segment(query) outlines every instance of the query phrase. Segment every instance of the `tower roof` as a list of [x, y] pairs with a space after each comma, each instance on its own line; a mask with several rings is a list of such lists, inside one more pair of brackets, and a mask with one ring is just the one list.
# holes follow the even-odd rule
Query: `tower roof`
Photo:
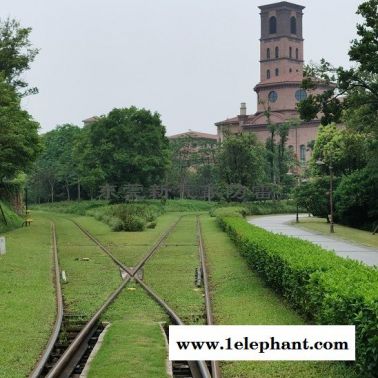
[[260, 6], [259, 7], [262, 11], [266, 11], [271, 9], [284, 8], [297, 9], [295, 10], [301, 11], [306, 7], [304, 6], [292, 3], [286, 1], [282, 1], [280, 2], [274, 3], [266, 5]]

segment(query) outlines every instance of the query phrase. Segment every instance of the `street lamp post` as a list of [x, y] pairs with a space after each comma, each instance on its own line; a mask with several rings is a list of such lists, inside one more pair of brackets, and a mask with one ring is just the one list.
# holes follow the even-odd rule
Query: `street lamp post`
[[[332, 162], [330, 162], [329, 166], [328, 166], [330, 174], [330, 186], [329, 195], [330, 213], [330, 233], [334, 233], [334, 222], [333, 203], [333, 169]], [[316, 164], [321, 165], [325, 165], [327, 164], [323, 161], [319, 159], [320, 160], [317, 160]]]
[[[300, 185], [300, 176], [295, 174], [291, 172], [288, 172], [287, 175], [292, 176], [294, 176], [296, 179], [296, 187], [297, 189]], [[299, 207], [298, 200], [296, 200], [296, 223], [299, 223]]]

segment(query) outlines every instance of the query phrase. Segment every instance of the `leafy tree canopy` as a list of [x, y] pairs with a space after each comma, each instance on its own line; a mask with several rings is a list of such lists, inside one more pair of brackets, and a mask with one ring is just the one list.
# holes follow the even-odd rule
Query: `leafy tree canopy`
[[21, 171], [28, 169], [40, 150], [38, 132], [39, 124], [33, 120], [29, 114], [21, 109], [20, 104], [20, 100], [13, 87], [0, 77], [0, 183], [5, 179], [10, 180]]
[[147, 186], [158, 182], [164, 177], [166, 169], [169, 163], [169, 149], [168, 140], [165, 136], [165, 129], [158, 113], [152, 113], [145, 109], [138, 109], [134, 107], [119, 109], [114, 109], [108, 114], [89, 126], [89, 139], [91, 148], [96, 154], [100, 168], [105, 174], [105, 178], [108, 182], [118, 186], [128, 183], [138, 183]]
[[[328, 174], [330, 165], [332, 166], [335, 174], [337, 175], [350, 173], [357, 169], [363, 168], [367, 162], [367, 158], [368, 142], [364, 133], [358, 132], [352, 129], [344, 128], [339, 128], [334, 124], [320, 127], [317, 139], [314, 146], [310, 164], [313, 173], [317, 174], [321, 173]], [[325, 163], [322, 167], [315, 163], [320, 159]]]
[[[325, 125], [333, 122], [337, 123], [345, 119], [345, 111], [358, 110], [362, 108], [367, 117], [376, 117], [378, 109], [378, 14], [378, 0], [368, 0], [360, 5], [357, 12], [363, 17], [364, 22], [357, 26], [358, 39], [354, 40], [349, 51], [350, 59], [358, 64], [355, 68], [347, 69], [340, 67], [334, 67], [323, 59], [319, 65], [306, 66], [304, 73], [305, 77], [302, 84], [303, 88], [311, 90], [321, 85], [329, 88], [321, 94], [311, 94], [304, 100], [297, 105], [301, 118], [308, 121], [317, 117], [321, 113], [321, 123]], [[370, 130], [377, 127], [377, 120], [371, 124], [365, 124]]]
[[18, 21], [9, 18], [4, 20], [0, 20], [0, 72], [8, 83], [17, 90], [23, 90], [24, 94], [37, 93], [37, 88], [30, 88], [25, 91], [28, 85], [20, 76], [24, 72], [30, 68], [30, 65], [34, 60], [39, 50], [32, 47], [29, 37], [31, 32], [31, 28], [23, 28]]
[[240, 135], [231, 135], [226, 138], [219, 149], [217, 160], [219, 163], [219, 169], [220, 175], [224, 182], [228, 184], [239, 184], [250, 188], [260, 182], [264, 173], [264, 147], [258, 143], [255, 134], [242, 134]]

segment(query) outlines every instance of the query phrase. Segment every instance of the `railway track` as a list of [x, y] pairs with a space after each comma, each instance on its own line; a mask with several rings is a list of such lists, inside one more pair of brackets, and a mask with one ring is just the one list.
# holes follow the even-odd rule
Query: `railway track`
[[[60, 378], [71, 377], [73, 372], [87, 349], [90, 342], [98, 327], [100, 318], [103, 313], [116, 298], [132, 278], [161, 306], [168, 315], [174, 324], [180, 325], [184, 324], [180, 318], [168, 304], [161, 298], [147, 285], [139, 278], [137, 274], [144, 265], [160, 248], [182, 218], [182, 215], [177, 221], [168, 228], [148, 251], [136, 267], [132, 269], [127, 267], [111, 253], [109, 249], [105, 246], [88, 231], [75, 221], [72, 222], [90, 239], [103, 251], [127, 274], [119, 286], [107, 299], [95, 314], [82, 328], [67, 348], [52, 366], [47, 366], [49, 359], [58, 339], [59, 331], [62, 327], [63, 311], [62, 295], [60, 285], [60, 274], [58, 262], [55, 225], [52, 225], [52, 236], [54, 256], [55, 275], [55, 279], [57, 298], [57, 303], [61, 303], [61, 313], [59, 310], [53, 333], [46, 348], [37, 365], [30, 376], [30, 378], [37, 378], [41, 377], [54, 378]], [[179, 362], [179, 371], [176, 376], [199, 378], [220, 378], [219, 365], [212, 363], [211, 366], [212, 374], [210, 374], [208, 367], [205, 361], [188, 361], [186, 362]], [[206, 268], [204, 261], [203, 243], [199, 218], [197, 216], [197, 235], [203, 276], [206, 280], [205, 291], [207, 322], [209, 325], [209, 313], [211, 317], [211, 308], [210, 297], [208, 291]], [[191, 376], [187, 374], [182, 366], [189, 366]]]
[[[209, 283], [208, 282], [208, 277], [206, 263], [206, 259], [201, 225], [200, 216], [197, 215], [197, 236], [199, 252], [201, 269], [201, 274], [203, 282], [205, 297], [205, 301], [206, 321], [208, 325], [214, 325], [211, 300]], [[213, 378], [221, 378], [221, 373], [218, 361], [211, 361], [211, 370]]]

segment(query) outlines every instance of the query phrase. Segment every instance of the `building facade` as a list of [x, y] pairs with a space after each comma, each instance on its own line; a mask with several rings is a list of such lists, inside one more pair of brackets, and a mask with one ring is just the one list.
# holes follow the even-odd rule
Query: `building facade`
[[[239, 115], [216, 123], [219, 140], [223, 140], [225, 133], [240, 133], [251, 132], [255, 134], [260, 141], [264, 143], [270, 137], [269, 124], [275, 124], [279, 125], [285, 122], [292, 121], [293, 125], [289, 132], [287, 145], [292, 149], [299, 160], [304, 163], [310, 158], [311, 150], [308, 146], [316, 137], [320, 121], [316, 120], [309, 122], [301, 122], [296, 108], [298, 102], [306, 98], [308, 94], [301, 86], [303, 75], [304, 53], [303, 24], [303, 6], [284, 1], [259, 7], [261, 19], [260, 58], [260, 81], [254, 88], [258, 99], [256, 113], [248, 115], [245, 103], [241, 104]], [[316, 92], [323, 92], [326, 88], [318, 84]]]

